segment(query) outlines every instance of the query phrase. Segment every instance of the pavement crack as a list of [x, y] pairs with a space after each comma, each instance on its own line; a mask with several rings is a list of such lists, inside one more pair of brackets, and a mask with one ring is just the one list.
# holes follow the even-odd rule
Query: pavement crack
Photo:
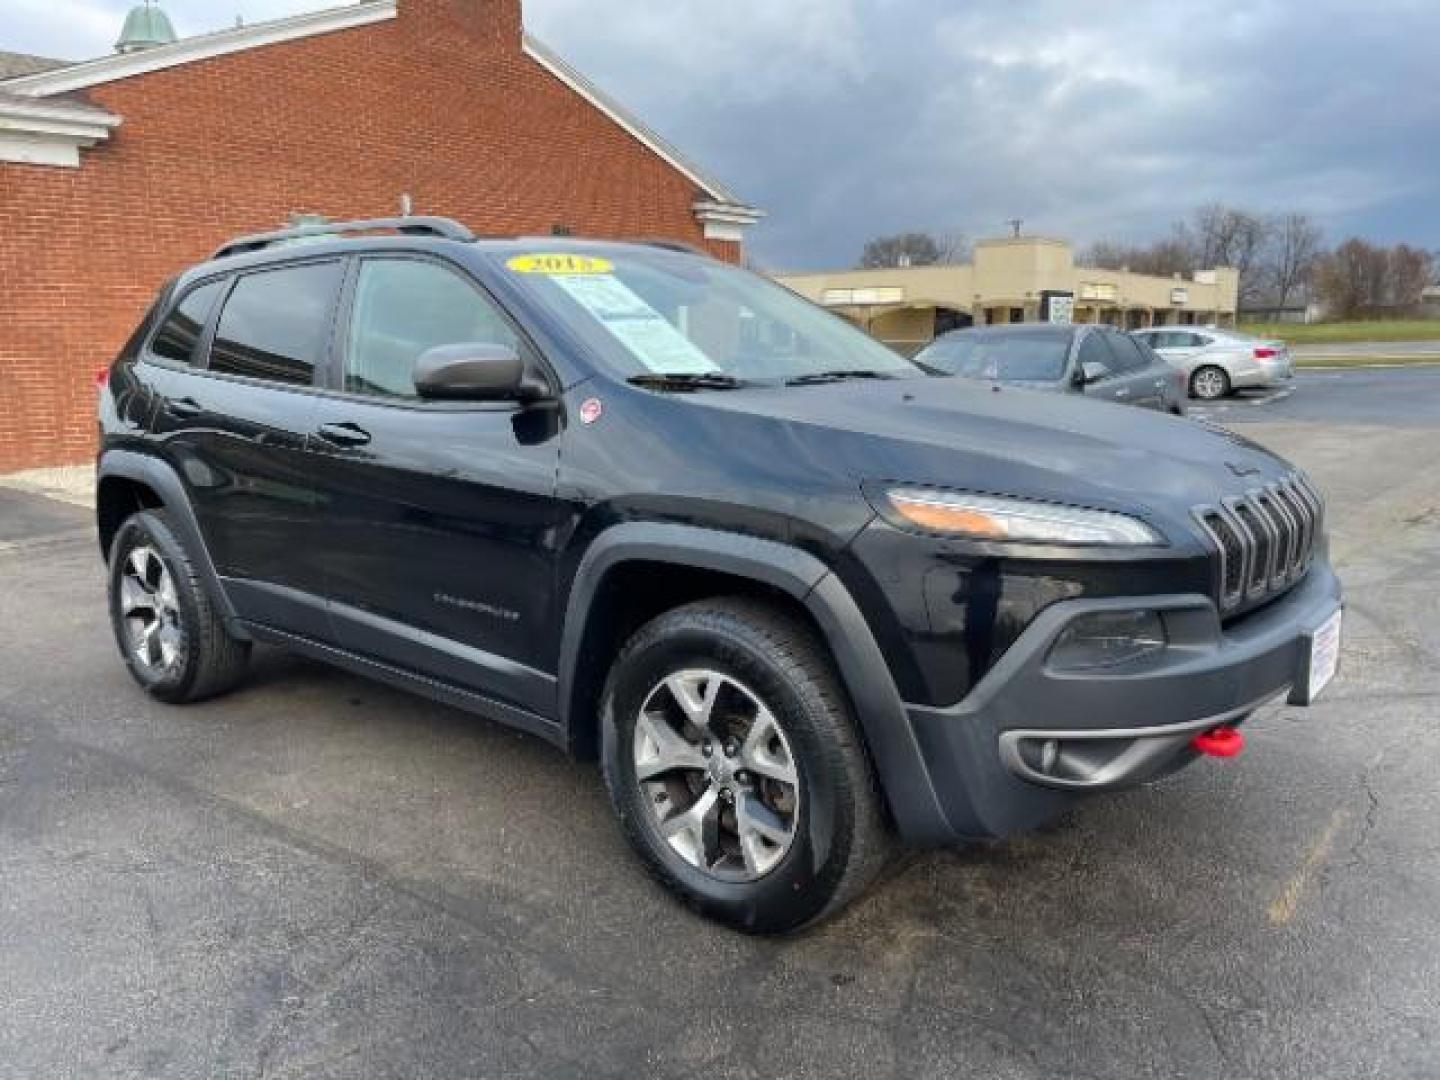
[[1381, 755], [1377, 755], [1376, 759], [1360, 776], [1360, 787], [1367, 801], [1367, 806], [1359, 829], [1349, 848], [1349, 857], [1346, 864], [1346, 870], [1356, 868], [1364, 863], [1367, 857], [1365, 851], [1377, 824], [1382, 801], [1374, 788], [1374, 773], [1378, 769]]

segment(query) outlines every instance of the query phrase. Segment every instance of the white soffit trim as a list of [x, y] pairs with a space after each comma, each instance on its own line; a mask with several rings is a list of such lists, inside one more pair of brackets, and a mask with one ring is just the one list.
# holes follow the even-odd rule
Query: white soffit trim
[[766, 216], [764, 211], [736, 203], [721, 203], [698, 200], [693, 206], [694, 214], [703, 226], [705, 238], [710, 240], [743, 242], [745, 230]]
[[34, 101], [0, 94], [0, 162], [48, 165], [74, 168], [80, 165], [79, 151], [107, 138], [111, 130], [120, 124], [121, 118], [94, 106]]
[[647, 126], [622, 105], [581, 74], [542, 42], [527, 32], [524, 37], [523, 50], [540, 65], [691, 181], [718, 203], [741, 206], [738, 197], [686, 159], [677, 148]]
[[118, 54], [0, 82], [0, 90], [17, 95], [40, 96], [70, 92], [109, 82], [227, 54], [385, 21], [396, 18], [396, 0], [366, 0], [360, 3], [181, 39], [174, 43], [126, 54]]

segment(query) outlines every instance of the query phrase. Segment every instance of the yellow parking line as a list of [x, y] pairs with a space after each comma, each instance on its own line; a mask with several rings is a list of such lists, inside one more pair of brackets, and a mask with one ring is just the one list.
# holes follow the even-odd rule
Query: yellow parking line
[[1343, 807], [1335, 811], [1326, 827], [1309, 851], [1303, 863], [1269, 905], [1268, 914], [1270, 923], [1275, 926], [1285, 926], [1293, 919], [1303, 894], [1311, 879], [1328, 857], [1336, 836], [1349, 815], [1349, 811]]

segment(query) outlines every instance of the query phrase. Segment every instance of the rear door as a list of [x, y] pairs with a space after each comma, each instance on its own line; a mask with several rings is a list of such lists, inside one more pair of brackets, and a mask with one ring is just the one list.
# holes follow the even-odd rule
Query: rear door
[[1199, 347], [1199, 340], [1196, 335], [1188, 331], [1176, 329], [1152, 332], [1148, 342], [1153, 349], [1169, 363], [1183, 370], [1188, 370], [1189, 362]]
[[159, 401], [153, 424], [160, 448], [185, 483], [212, 561], [241, 617], [293, 632], [324, 637], [328, 630], [323, 598], [324, 572], [306, 442], [316, 404], [314, 380], [326, 350], [343, 275], [343, 262], [331, 259], [268, 267], [218, 279], [207, 327], [199, 328], [199, 305], [184, 319], [166, 320], [147, 349], [143, 361], [154, 368]]
[[313, 473], [327, 530], [328, 590], [338, 643], [349, 651], [465, 688], [542, 716], [554, 713], [552, 631], [558, 620], [554, 584], [555, 552], [566, 513], [556, 498], [560, 415], [553, 402], [524, 406], [511, 402], [437, 402], [418, 399], [412, 382], [415, 362], [429, 347], [465, 343], [503, 343], [524, 353], [531, 348], [495, 302], [464, 270], [441, 259], [415, 254], [359, 256], [351, 270], [329, 389], [312, 419]]

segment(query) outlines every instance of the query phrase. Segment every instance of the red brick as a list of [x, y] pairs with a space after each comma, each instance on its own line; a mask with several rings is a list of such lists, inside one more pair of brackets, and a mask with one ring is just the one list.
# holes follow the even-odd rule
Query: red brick
[[701, 245], [720, 257], [738, 262], [739, 245], [706, 241], [692, 211], [696, 186], [521, 51], [519, 0], [402, 0], [396, 20], [222, 56], [93, 87], [86, 96], [125, 119], [109, 140], [83, 152], [81, 169], [0, 164], [0, 472], [85, 459], [94, 449], [92, 376], [121, 347], [162, 282], [234, 235], [281, 226], [297, 210], [348, 219], [395, 214], [402, 192], [411, 194], [415, 212], [454, 216], [480, 234], [548, 234], [558, 224], [581, 236], [664, 237]]

